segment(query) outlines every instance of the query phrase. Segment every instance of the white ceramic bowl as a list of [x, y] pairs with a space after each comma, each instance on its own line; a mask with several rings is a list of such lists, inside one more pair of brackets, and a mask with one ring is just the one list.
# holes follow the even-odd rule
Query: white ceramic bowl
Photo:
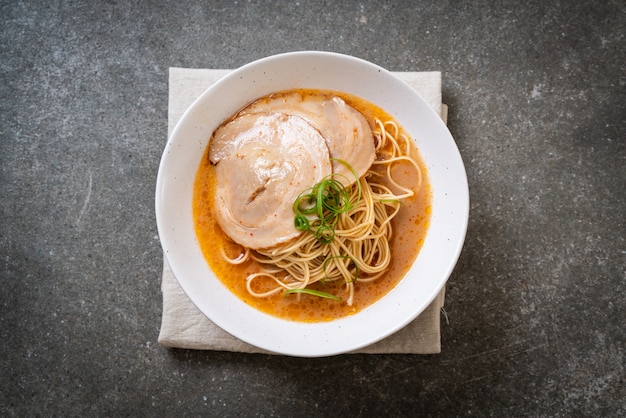
[[[268, 57], [248, 64], [230, 73], [203, 93], [184, 114], [173, 131], [164, 152], [159, 168], [156, 191], [156, 215], [160, 240], [168, 261], [181, 286], [192, 301], [210, 320], [235, 337], [263, 349], [286, 355], [306, 357], [328, 356], [352, 351], [374, 343], [398, 331], [419, 315], [443, 288], [457, 261], [465, 238], [469, 209], [469, 197], [466, 173], [457, 147], [445, 124], [419, 94], [385, 69], [361, 59], [335, 53], [319, 52], [295, 52]], [[202, 255], [195, 235], [192, 218], [192, 193], [195, 174], [212, 133], [223, 121], [252, 100], [273, 92], [293, 88], [308, 88], [338, 90], [364, 98], [380, 106], [396, 118], [415, 140], [428, 168], [433, 194], [431, 224], [421, 252], [405, 278], [387, 295], [371, 306], [352, 316], [330, 322], [314, 323], [300, 323], [275, 318], [250, 307], [235, 296], [216, 278]]]

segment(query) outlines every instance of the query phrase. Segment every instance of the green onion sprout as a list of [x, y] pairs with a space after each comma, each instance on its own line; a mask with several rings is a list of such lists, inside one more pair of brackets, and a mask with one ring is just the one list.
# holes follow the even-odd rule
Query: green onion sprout
[[342, 299], [334, 295], [328, 293], [315, 290], [306, 288], [294, 288], [296, 289], [291, 289], [287, 290], [284, 292], [284, 296], [288, 296], [286, 295], [291, 294], [298, 293], [307, 294], [324, 298], [340, 301]]

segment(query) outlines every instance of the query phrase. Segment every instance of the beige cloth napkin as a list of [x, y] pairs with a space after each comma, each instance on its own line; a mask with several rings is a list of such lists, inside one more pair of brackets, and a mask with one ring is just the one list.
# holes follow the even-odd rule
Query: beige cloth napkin
[[[203, 314], [196, 307], [183, 291], [164, 257], [162, 281], [163, 309], [161, 329], [158, 339], [159, 343], [167, 347], [206, 350], [264, 353], [268, 352], [246, 343], [232, 336], [213, 323]], [[440, 333], [440, 311], [444, 303], [445, 287], [431, 304], [413, 321], [401, 330], [383, 340], [353, 352], [358, 353], [397, 353], [432, 354], [441, 352]], [[200, 94], [231, 70], [169, 68], [168, 137], [184, 112]], [[393, 73], [416, 89], [445, 121], [447, 117], [447, 107], [441, 103], [441, 72], [397, 72]]]

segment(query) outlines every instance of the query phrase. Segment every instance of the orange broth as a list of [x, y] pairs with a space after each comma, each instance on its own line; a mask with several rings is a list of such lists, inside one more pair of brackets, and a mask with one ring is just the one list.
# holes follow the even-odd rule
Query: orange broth
[[[348, 306], [346, 302], [345, 284], [317, 283], [308, 287], [343, 297], [344, 301], [340, 302], [306, 294], [283, 296], [282, 292], [266, 298], [260, 298], [250, 295], [246, 288], [246, 276], [261, 270], [257, 262], [251, 260], [239, 265], [232, 265], [223, 259], [220, 248], [224, 249], [229, 256], [236, 257], [240, 250], [239, 246], [231, 241], [222, 231], [212, 213], [214, 205], [214, 195], [216, 187], [214, 166], [209, 161], [207, 148], [196, 175], [193, 197], [193, 216], [196, 234], [202, 251], [211, 269], [222, 283], [244, 302], [270, 315], [289, 320], [305, 322], [319, 322], [332, 320], [354, 314], [374, 303], [392, 290], [406, 274], [416, 258], [423, 244], [430, 221], [432, 194], [425, 164], [412, 140], [412, 157], [419, 163], [422, 174], [422, 186], [412, 198], [404, 200], [400, 211], [392, 221], [393, 235], [390, 244], [392, 259], [389, 269], [383, 276], [372, 282], [355, 284], [353, 306]], [[296, 90], [302, 94], [326, 94], [340, 97], [347, 103], [362, 113], [373, 127], [372, 118], [376, 117], [383, 121], [392, 120], [391, 116], [378, 107], [364, 100], [344, 93], [313, 90]], [[392, 174], [398, 183], [406, 186], [415, 182], [417, 174], [414, 168], [407, 163], [395, 165]]]

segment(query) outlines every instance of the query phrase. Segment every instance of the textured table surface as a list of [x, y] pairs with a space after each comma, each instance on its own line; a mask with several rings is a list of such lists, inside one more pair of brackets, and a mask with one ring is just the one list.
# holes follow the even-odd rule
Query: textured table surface
[[[375, 416], [621, 416], [626, 415], [626, 285], [626, 55], [626, 6], [623, 1], [573, 2], [519, 1], [305, 2], [127, 2], [37, 2], [5, 1], [0, 3], [0, 385], [0, 416], [176, 416]], [[156, 174], [167, 133], [168, 67], [233, 68], [273, 53], [310, 49], [334, 51], [362, 57], [393, 71], [443, 71], [443, 100], [449, 107], [449, 126], [466, 164], [471, 196], [469, 229], [463, 253], [448, 283], [440, 355], [346, 355], [315, 360], [256, 354], [170, 350], [156, 343], [161, 317], [160, 279], [162, 255], [155, 225], [154, 198]]]

